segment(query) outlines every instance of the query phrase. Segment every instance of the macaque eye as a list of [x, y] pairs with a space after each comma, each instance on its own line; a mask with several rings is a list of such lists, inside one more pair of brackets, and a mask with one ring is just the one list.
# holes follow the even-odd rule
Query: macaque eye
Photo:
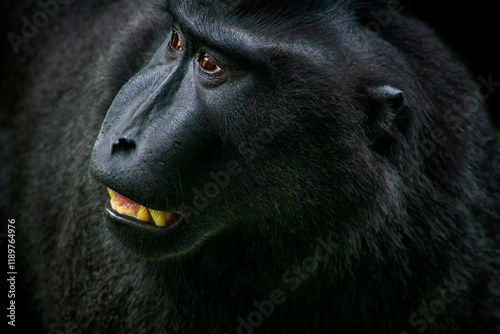
[[170, 43], [172, 47], [178, 51], [181, 51], [182, 49], [182, 47], [179, 35], [178, 33], [174, 31], [172, 35], [172, 37]]
[[202, 52], [199, 57], [199, 61], [200, 65], [205, 71], [210, 72], [217, 72], [221, 70], [221, 69], [217, 64], [213, 58], [205, 52]]

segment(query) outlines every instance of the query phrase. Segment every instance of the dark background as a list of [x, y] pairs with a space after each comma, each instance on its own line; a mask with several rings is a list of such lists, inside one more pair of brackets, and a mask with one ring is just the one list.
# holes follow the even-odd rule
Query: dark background
[[476, 79], [480, 76], [487, 79], [491, 74], [494, 82], [498, 82], [498, 86], [495, 91], [487, 101], [496, 124], [500, 127], [500, 40], [499, 36], [500, 30], [500, 10], [498, 10], [498, 1], [487, 0], [470, 1], [444, 0], [438, 1], [400, 0], [405, 12], [413, 13], [434, 28], [438, 35], [459, 54], [471, 70], [472, 74]]
[[[441, 38], [458, 53], [471, 70], [471, 74], [476, 78], [480, 76], [487, 78], [491, 75], [494, 81], [500, 83], [500, 50], [499, 46], [500, 18], [500, 11], [498, 11], [498, 1], [490, 0], [463, 1], [451, 0], [439, 0], [435, 1], [421, 0], [399, 0], [405, 12], [414, 14], [433, 27]], [[9, 130], [9, 120], [13, 110], [2, 110], [2, 104], [0, 104], [0, 127], [0, 179], [0, 244], [3, 272], [6, 273], [6, 247], [7, 241], [5, 237], [7, 218], [12, 218], [5, 213], [6, 203], [5, 192], [7, 184], [6, 167], [10, 158], [5, 143], [7, 137], [5, 131]], [[10, 28], [6, 27], [9, 21], [19, 23], [19, 15], [13, 14], [12, 9], [30, 2], [37, 3], [33, 0], [16, 1], [10, 0], [0, 0], [0, 30], [2, 34], [0, 44], [0, 65], [8, 66], [7, 58], [11, 50], [6, 39], [6, 33]], [[493, 118], [500, 129], [500, 85], [488, 100]], [[2, 275], [2, 282], [0, 292], [4, 299], [6, 294], [4, 274]], [[1, 86], [10, 86], [8, 80], [0, 73]], [[2, 323], [2, 328], [6, 321], [4, 308]], [[22, 320], [20, 313], [18, 320]]]

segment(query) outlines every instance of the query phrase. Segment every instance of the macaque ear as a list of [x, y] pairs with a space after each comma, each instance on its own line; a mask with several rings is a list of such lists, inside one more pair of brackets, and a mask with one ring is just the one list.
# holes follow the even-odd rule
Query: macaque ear
[[368, 89], [369, 108], [367, 114], [366, 131], [368, 138], [374, 141], [381, 137], [388, 131], [397, 115], [398, 111], [400, 111], [404, 104], [404, 95], [401, 90], [386, 84], [385, 86], [380, 86]]

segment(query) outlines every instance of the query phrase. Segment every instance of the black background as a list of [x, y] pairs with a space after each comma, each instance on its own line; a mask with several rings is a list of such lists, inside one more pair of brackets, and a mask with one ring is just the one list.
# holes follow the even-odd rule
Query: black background
[[[500, 13], [498, 1], [461, 1], [451, 0], [431, 1], [408, 0], [400, 2], [404, 12], [412, 13], [430, 25], [444, 41], [456, 51], [471, 70], [471, 72], [475, 78], [481, 76], [485, 79], [492, 75], [493, 81], [500, 83], [500, 41], [499, 37], [500, 27]], [[500, 127], [500, 86], [495, 91], [487, 101], [496, 124]]]
[[[471, 70], [472, 75], [476, 78], [480, 76], [487, 78], [491, 75], [494, 82], [500, 82], [500, 50], [499, 52], [500, 12], [498, 8], [498, 1], [488, 0], [465, 1], [461, 2], [454, 0], [423, 1], [415, 0], [393, 0], [401, 2], [405, 12], [414, 14], [433, 27], [446, 43], [452, 47], [460, 55]], [[3, 36], [0, 45], [0, 65], [8, 66], [6, 59], [11, 50], [5, 37], [10, 28], [6, 27], [9, 9], [17, 1], [10, 1], [0, 0], [0, 30]], [[6, 250], [7, 239], [5, 238], [7, 219], [12, 217], [8, 217], [0, 211], [0, 244], [3, 272], [5, 273], [7, 261]], [[500, 86], [488, 100], [493, 118], [500, 129]], [[6, 290], [5, 274], [2, 276], [1, 289], [2, 299], [5, 298]], [[0, 116], [0, 121], [7, 123], [13, 111], [9, 111]], [[8, 165], [8, 154], [4, 152], [1, 156], [0, 164]], [[5, 196], [4, 192], [6, 184], [0, 182], [0, 196]], [[6, 324], [5, 309], [3, 307], [1, 329]], [[6, 176], [0, 172], [0, 181], [5, 181]], [[0, 79], [5, 84], [9, 84], [2, 75]], [[0, 154], [5, 145], [0, 142]], [[5, 205], [4, 198], [0, 198], [0, 204]], [[19, 23], [19, 16], [11, 19]], [[23, 319], [20, 313], [19, 322]], [[21, 1], [15, 5], [21, 5]]]

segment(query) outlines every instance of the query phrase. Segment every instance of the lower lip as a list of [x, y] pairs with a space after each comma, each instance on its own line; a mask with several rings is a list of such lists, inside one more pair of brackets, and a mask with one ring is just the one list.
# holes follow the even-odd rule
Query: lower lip
[[181, 242], [184, 230], [189, 229], [182, 218], [178, 220], [170, 226], [162, 227], [127, 216], [118, 213], [112, 209], [108, 201], [105, 207], [105, 213], [107, 220], [107, 226], [109, 230], [122, 244], [125, 248], [133, 254], [141, 258], [151, 260], [163, 259], [177, 254], [184, 251], [185, 245]]

